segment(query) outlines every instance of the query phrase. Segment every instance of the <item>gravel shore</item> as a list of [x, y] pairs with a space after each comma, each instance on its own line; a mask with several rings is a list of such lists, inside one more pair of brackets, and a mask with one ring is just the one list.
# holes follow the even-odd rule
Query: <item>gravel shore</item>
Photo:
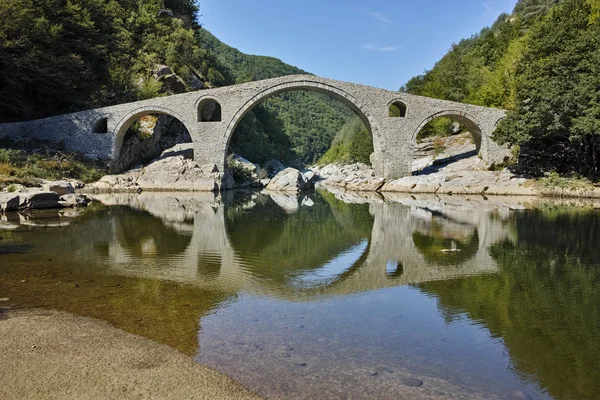
[[104, 322], [56, 311], [34, 310], [0, 311], [0, 395], [2, 399], [136, 399], [252, 399], [260, 398], [221, 373], [195, 363], [190, 357], [145, 338], [127, 333]]

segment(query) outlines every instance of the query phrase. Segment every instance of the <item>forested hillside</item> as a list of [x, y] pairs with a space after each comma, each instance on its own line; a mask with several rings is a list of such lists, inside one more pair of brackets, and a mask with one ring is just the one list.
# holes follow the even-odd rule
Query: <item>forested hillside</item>
[[[0, 122], [20, 121], [182, 92], [306, 72], [272, 57], [246, 55], [224, 44], [197, 24], [198, 8], [195, 0], [150, 0], [141, 2], [133, 0], [2, 0], [0, 4]], [[259, 163], [272, 157], [301, 164], [316, 161], [329, 147], [335, 135], [353, 114], [350, 110], [334, 99], [317, 93], [290, 92], [270, 99], [260, 105], [242, 121], [232, 140], [230, 148]]]
[[194, 35], [194, 30], [198, 29], [196, 18], [197, 9], [193, 0], [153, 0], [141, 2], [132, 0], [1, 0], [0, 5], [0, 122], [38, 118], [72, 111], [153, 97], [174, 92], [173, 82], [161, 81], [152, 73], [157, 65], [167, 64], [182, 82], [175, 82], [184, 90], [196, 89], [199, 81], [211, 87], [233, 83], [234, 79], [212, 54], [199, 46]]
[[516, 169], [528, 175], [539, 176], [553, 172], [582, 175], [594, 180], [599, 178], [600, 159], [597, 155], [600, 131], [600, 76], [598, 68], [600, 60], [600, 24], [597, 19], [600, 8], [600, 0], [520, 0], [511, 15], [502, 14], [492, 27], [483, 29], [480, 33], [453, 45], [447, 54], [430, 70], [406, 83], [401, 90], [416, 94], [486, 106], [510, 109], [509, 117], [501, 123], [496, 134], [497, 140], [513, 146], [519, 155]]

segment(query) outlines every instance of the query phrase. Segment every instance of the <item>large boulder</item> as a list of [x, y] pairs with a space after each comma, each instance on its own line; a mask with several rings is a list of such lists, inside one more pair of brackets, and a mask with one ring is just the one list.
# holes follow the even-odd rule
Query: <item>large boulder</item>
[[232, 164], [244, 169], [250, 172], [250, 173], [254, 173], [257, 171], [257, 167], [255, 164], [248, 160], [236, 154], [232, 156], [231, 162]]
[[60, 196], [75, 193], [75, 190], [70, 182], [64, 181], [57, 181], [55, 182], [47, 182], [42, 185], [44, 191], [49, 191], [57, 193]]
[[221, 183], [226, 181], [215, 164], [210, 164], [199, 166], [194, 161], [189, 159], [184, 154], [175, 156], [167, 156], [156, 160], [147, 165], [138, 167], [120, 175], [108, 175], [103, 177], [97, 182], [87, 186], [89, 189], [103, 191], [139, 191], [143, 190], [166, 191], [219, 191]]
[[87, 206], [91, 199], [84, 194], [78, 194], [73, 193], [69, 194], [62, 195], [59, 199], [59, 204], [63, 207], [68, 208], [83, 207]]
[[276, 191], [282, 191], [297, 192], [314, 188], [314, 184], [317, 176], [311, 171], [300, 172], [299, 170], [292, 168], [287, 168], [275, 175], [266, 188], [267, 190]]
[[20, 201], [19, 206], [20, 209], [39, 209], [60, 208], [62, 207], [59, 202], [60, 196], [56, 192], [44, 191], [39, 192], [21, 193], [20, 192], [19, 197]]
[[0, 211], [4, 212], [15, 211], [19, 209], [20, 197], [18, 193], [0, 193]]

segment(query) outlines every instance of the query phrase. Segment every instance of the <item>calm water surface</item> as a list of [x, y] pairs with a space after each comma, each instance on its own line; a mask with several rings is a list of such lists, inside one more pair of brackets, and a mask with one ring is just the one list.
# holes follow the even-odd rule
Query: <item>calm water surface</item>
[[120, 328], [169, 345], [227, 374], [262, 395], [272, 398], [413, 398], [600, 399], [600, 212], [590, 209], [547, 206], [535, 209], [523, 207], [520, 200], [380, 198], [341, 200], [326, 191], [298, 198], [284, 195], [230, 193], [220, 200], [208, 195], [174, 194], [106, 195], [75, 218], [53, 212], [4, 216], [0, 225], [0, 297], [10, 297], [12, 306], [52, 308], [106, 320]]

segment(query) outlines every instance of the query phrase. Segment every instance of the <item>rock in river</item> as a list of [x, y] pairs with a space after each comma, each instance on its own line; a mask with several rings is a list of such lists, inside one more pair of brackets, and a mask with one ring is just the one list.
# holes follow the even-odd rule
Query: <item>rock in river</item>
[[313, 188], [316, 177], [315, 173], [309, 172], [302, 173], [298, 170], [293, 168], [286, 168], [286, 169], [277, 174], [270, 182], [267, 186], [266, 190], [277, 191], [284, 191], [297, 192]]

